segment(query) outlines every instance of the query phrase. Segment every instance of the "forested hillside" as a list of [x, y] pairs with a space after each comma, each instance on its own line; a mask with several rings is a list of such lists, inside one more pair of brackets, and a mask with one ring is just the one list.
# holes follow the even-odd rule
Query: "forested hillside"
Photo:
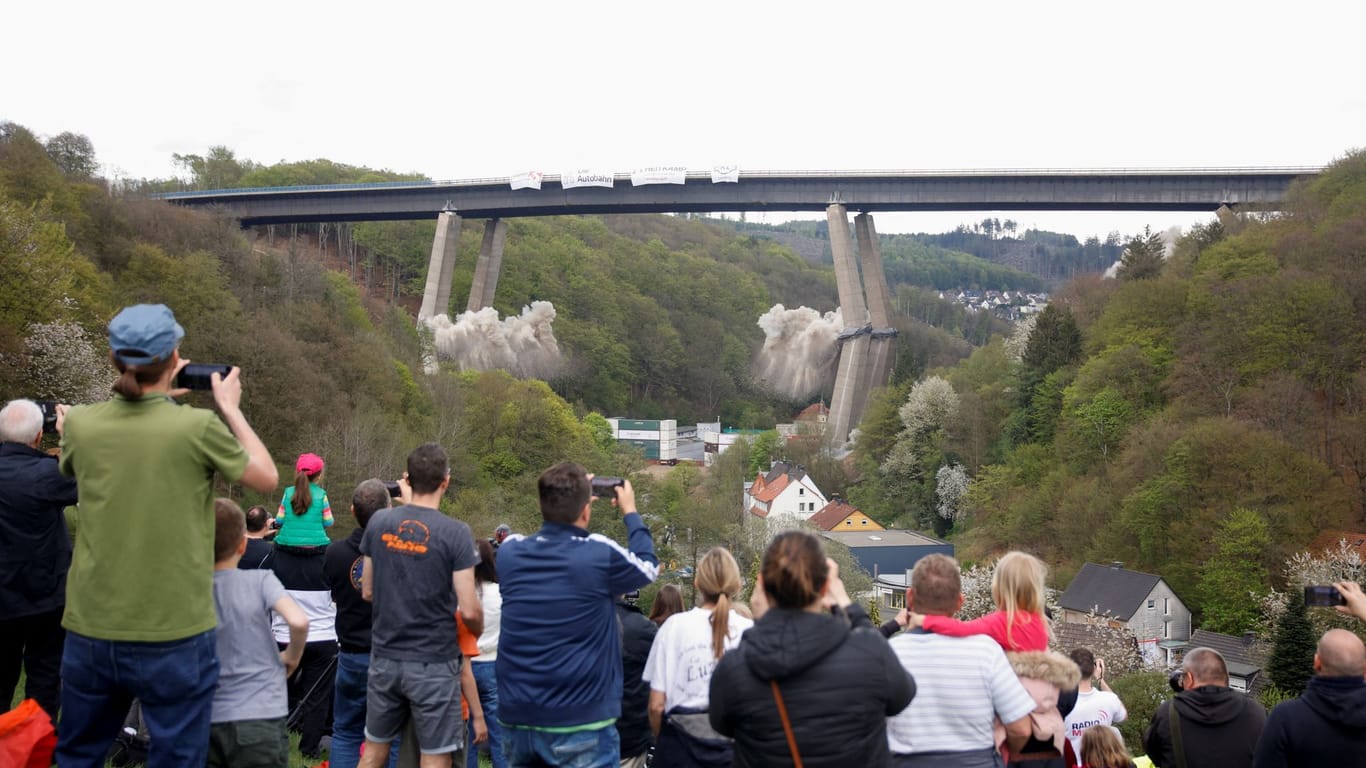
[[[1366, 279], [1366, 154], [1356, 153], [1293, 192], [1285, 215], [1262, 223], [1231, 216], [1185, 235], [1170, 258], [1132, 247], [1116, 279], [1082, 277], [1061, 288], [1030, 332], [977, 349], [970, 358], [896, 390], [874, 404], [861, 427], [856, 460], [863, 474], [847, 491], [858, 504], [887, 522], [902, 521], [949, 533], [969, 560], [1014, 547], [1037, 552], [1054, 564], [1061, 584], [1087, 559], [1159, 574], [1208, 617], [1280, 583], [1285, 560], [1327, 527], [1362, 531], [1366, 475]], [[1235, 620], [1212, 628], [1240, 632], [1248, 627]]]
[[[450, 504], [483, 535], [501, 521], [526, 531], [537, 523], [534, 478], [544, 467], [567, 457], [605, 474], [628, 474], [642, 465], [639, 455], [616, 452], [601, 414], [723, 419], [730, 425], [768, 427], [791, 418], [800, 406], [757, 391], [748, 370], [764, 337], [756, 319], [777, 302], [834, 309], [832, 270], [808, 263], [780, 245], [693, 221], [664, 216], [553, 218], [512, 222], [495, 306], [512, 315], [533, 299], [554, 301], [559, 314], [554, 327], [567, 362], [552, 382], [520, 381], [502, 372], [457, 371], [449, 363], [433, 376], [422, 373], [422, 344], [411, 309], [430, 248], [433, 227], [425, 223], [330, 225], [240, 231], [235, 222], [143, 198], [141, 191], [170, 184], [112, 185], [95, 176], [94, 149], [81, 137], [66, 134], [43, 141], [15, 123], [0, 125], [0, 398], [25, 396], [79, 403], [105, 399], [111, 379], [104, 325], [119, 307], [136, 302], [165, 302], [188, 332], [181, 351], [198, 362], [230, 362], [242, 367], [247, 415], [282, 467], [304, 450], [327, 458], [329, 491], [342, 499], [360, 478], [397, 476], [406, 453], [419, 442], [438, 440], [452, 452], [455, 482]], [[638, 476], [643, 510], [661, 526], [662, 551], [675, 560], [686, 550], [725, 541], [744, 559], [753, 557], [739, 524], [741, 481], [752, 469], [744, 448], [731, 452], [712, 473], [682, 467], [665, 481]], [[897, 359], [901, 375], [912, 379], [929, 367], [947, 365], [971, 353], [969, 338], [985, 339], [993, 325], [969, 321], [960, 310], [920, 295], [912, 301], [920, 318], [900, 320], [906, 352]], [[398, 176], [324, 161], [265, 168], [242, 162], [221, 148], [181, 160], [196, 177], [218, 185], [347, 181]], [[463, 308], [483, 223], [466, 222], [451, 304]], [[337, 534], [351, 524], [343, 515]]]

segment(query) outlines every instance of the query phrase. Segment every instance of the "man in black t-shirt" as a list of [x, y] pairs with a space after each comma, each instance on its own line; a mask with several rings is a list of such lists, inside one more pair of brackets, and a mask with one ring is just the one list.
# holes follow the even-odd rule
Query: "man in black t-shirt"
[[362, 595], [373, 602], [371, 656], [367, 687], [366, 746], [360, 765], [364, 768], [379, 768], [388, 758], [390, 743], [398, 736], [411, 714], [424, 766], [450, 766], [450, 754], [463, 747], [465, 731], [461, 710], [460, 662], [455, 615], [457, 611], [470, 632], [477, 636], [483, 630], [483, 612], [476, 595], [473, 568], [480, 560], [469, 525], [441, 514], [438, 505], [451, 480], [447, 453], [437, 444], [426, 444], [409, 454], [405, 478], [399, 482], [404, 505], [379, 511], [371, 518], [360, 540]]
[[363, 557], [360, 551], [360, 542], [371, 517], [377, 512], [390, 507], [390, 496], [384, 483], [377, 479], [368, 479], [359, 484], [352, 495], [351, 509], [358, 526], [347, 539], [332, 542], [325, 551], [324, 574], [337, 609], [336, 625], [339, 647], [335, 680], [333, 736], [330, 757], [335, 766], [357, 766], [364, 736], [367, 678], [370, 664], [372, 607], [363, 597], [361, 576]]
[[248, 509], [245, 514], [247, 537], [247, 548], [238, 564], [238, 569], [272, 569], [274, 555], [274, 545], [272, 540], [275, 533], [274, 518], [266, 507], [257, 504]]

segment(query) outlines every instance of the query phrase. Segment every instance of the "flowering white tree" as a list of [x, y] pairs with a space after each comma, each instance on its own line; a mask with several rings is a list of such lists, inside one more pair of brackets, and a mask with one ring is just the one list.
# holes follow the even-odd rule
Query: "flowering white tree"
[[1038, 315], [1032, 313], [1016, 323], [1009, 337], [1005, 340], [1004, 345], [1006, 351], [1011, 360], [1017, 363], [1021, 362], [1030, 337], [1036, 325]]
[[59, 321], [31, 325], [25, 343], [27, 358], [23, 376], [27, 396], [42, 399], [53, 399], [68, 403], [90, 403], [107, 399], [115, 374], [106, 356], [85, 330], [75, 323]]
[[936, 493], [938, 501], [937, 510], [942, 518], [956, 522], [962, 518], [962, 500], [967, 490], [969, 483], [969, 478], [964, 467], [958, 463], [941, 466], [936, 475]]
[[931, 376], [917, 383], [913, 388], [898, 413], [905, 428], [901, 436], [916, 439], [934, 431], [951, 429], [958, 416], [960, 405], [959, 396], [948, 381], [938, 376]]

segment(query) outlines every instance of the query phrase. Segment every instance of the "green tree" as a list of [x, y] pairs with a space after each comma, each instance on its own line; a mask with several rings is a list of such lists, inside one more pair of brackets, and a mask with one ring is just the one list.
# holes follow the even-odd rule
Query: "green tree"
[[1317, 649], [1317, 643], [1301, 592], [1292, 590], [1289, 602], [1277, 625], [1272, 653], [1268, 663], [1268, 673], [1274, 686], [1283, 693], [1294, 696], [1303, 692], [1309, 678], [1313, 676], [1313, 659]]
[[52, 160], [67, 176], [82, 179], [94, 176], [98, 170], [95, 150], [91, 141], [86, 135], [69, 132], [63, 132], [48, 139], [44, 146]]
[[258, 167], [255, 163], [238, 159], [233, 151], [225, 146], [219, 145], [210, 147], [205, 155], [185, 154], [173, 154], [172, 158], [175, 163], [191, 173], [191, 185], [198, 189], [225, 189], [238, 186], [244, 175]]
[[1260, 512], [1241, 507], [1234, 510], [1220, 525], [1216, 535], [1217, 549], [1201, 568], [1199, 594], [1203, 616], [1202, 628], [1227, 634], [1240, 635], [1255, 628], [1260, 617], [1259, 604], [1269, 587], [1266, 568], [1263, 559], [1270, 543], [1270, 533], [1266, 519]]
[[1145, 226], [1143, 234], [1134, 237], [1126, 244], [1125, 249], [1117, 275], [1121, 280], [1137, 280], [1155, 278], [1161, 273], [1165, 251], [1165, 246], [1160, 233], [1152, 232], [1150, 227]]

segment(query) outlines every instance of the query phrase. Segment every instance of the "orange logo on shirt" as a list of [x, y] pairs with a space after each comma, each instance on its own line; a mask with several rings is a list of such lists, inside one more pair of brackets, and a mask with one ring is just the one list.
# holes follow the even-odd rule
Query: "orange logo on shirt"
[[387, 549], [394, 552], [413, 555], [424, 554], [428, 551], [427, 543], [430, 538], [429, 528], [422, 522], [414, 520], [404, 520], [399, 525], [396, 533], [385, 533], [380, 537]]

